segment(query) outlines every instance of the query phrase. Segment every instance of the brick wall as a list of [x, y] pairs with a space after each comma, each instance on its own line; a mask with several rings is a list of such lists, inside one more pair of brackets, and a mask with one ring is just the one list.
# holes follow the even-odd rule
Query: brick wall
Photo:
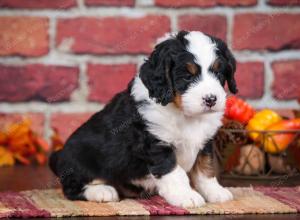
[[295, 108], [300, 107], [296, 100], [300, 94], [300, 14], [300, 0], [148, 0], [0, 0], [0, 119], [20, 120], [20, 114], [25, 114], [34, 119], [36, 128], [48, 138], [51, 133], [51, 127], [56, 127], [66, 137], [93, 112], [98, 110], [118, 91], [124, 88], [129, 80], [136, 72], [146, 55], [152, 50], [155, 39], [170, 31], [176, 31], [181, 29], [200, 30], [217, 36], [227, 41], [238, 61], [237, 78], [241, 95], [256, 107]]

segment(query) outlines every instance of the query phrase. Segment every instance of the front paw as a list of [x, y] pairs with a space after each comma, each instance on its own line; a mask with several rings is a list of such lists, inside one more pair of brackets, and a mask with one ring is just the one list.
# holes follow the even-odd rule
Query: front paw
[[225, 202], [233, 199], [233, 195], [232, 194], [229, 190], [225, 188], [220, 185], [214, 185], [216, 186], [210, 185], [212, 186], [208, 186], [204, 193], [201, 194], [205, 197], [206, 201], [212, 203]]
[[201, 195], [197, 192], [191, 189], [187, 190], [182, 190], [178, 192], [166, 192], [161, 194], [161, 196], [165, 198], [168, 203], [172, 205], [181, 207], [185, 208], [190, 207], [190, 208], [199, 207], [205, 204], [205, 201]]

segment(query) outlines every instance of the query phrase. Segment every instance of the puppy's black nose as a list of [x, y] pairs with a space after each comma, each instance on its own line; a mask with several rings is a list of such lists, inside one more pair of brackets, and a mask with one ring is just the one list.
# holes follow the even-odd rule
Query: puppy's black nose
[[216, 104], [217, 98], [215, 95], [209, 94], [211, 95], [206, 95], [203, 99], [205, 105], [211, 108], [212, 107]]

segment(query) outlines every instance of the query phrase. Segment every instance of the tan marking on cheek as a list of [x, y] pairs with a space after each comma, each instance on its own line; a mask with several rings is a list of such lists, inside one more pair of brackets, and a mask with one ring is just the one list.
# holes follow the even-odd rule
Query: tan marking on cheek
[[187, 69], [192, 75], [196, 75], [198, 71], [198, 68], [196, 64], [191, 63], [187, 63], [186, 65]]
[[176, 107], [182, 109], [182, 98], [180, 94], [178, 93], [176, 93], [175, 96], [174, 101], [173, 101]]

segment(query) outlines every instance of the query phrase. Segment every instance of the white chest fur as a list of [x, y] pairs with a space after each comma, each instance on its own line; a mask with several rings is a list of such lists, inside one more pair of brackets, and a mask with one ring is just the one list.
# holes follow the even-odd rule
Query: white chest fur
[[136, 101], [147, 101], [148, 104], [139, 107], [138, 111], [148, 123], [148, 131], [158, 138], [160, 140], [166, 144], [173, 145], [176, 149], [177, 162], [187, 173], [191, 169], [200, 150], [202, 150], [206, 141], [213, 137], [217, 130], [221, 125], [221, 119], [223, 115], [223, 112], [218, 112], [203, 114], [197, 117], [186, 117], [181, 110], [176, 107], [172, 103], [166, 106], [163, 106], [154, 102], [149, 96], [148, 90], [145, 87], [137, 75], [131, 93]]
[[187, 173], [192, 167], [199, 151], [203, 149], [204, 145], [215, 133], [221, 125], [222, 112], [219, 112], [204, 114], [196, 118], [197, 117], [190, 118], [183, 115], [181, 111], [171, 104], [164, 107], [153, 103], [139, 108], [139, 111], [148, 122], [148, 131], [167, 144], [173, 145], [176, 149], [176, 154], [177, 162]]

